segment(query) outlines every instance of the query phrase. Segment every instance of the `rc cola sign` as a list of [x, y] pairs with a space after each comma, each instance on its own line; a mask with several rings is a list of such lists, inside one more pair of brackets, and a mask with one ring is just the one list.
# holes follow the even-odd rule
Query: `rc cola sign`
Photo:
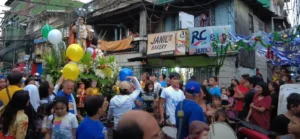
[[210, 54], [214, 53], [214, 51], [211, 45], [211, 41], [213, 41], [217, 42], [218, 45], [225, 45], [230, 42], [230, 35], [227, 33], [232, 31], [230, 25], [226, 25], [224, 26], [214, 26], [204, 27], [190, 28], [188, 29], [190, 34], [189, 35], [189, 40], [190, 38], [189, 45], [189, 54], [191, 55], [200, 54], [207, 53], [205, 54]]
[[175, 48], [176, 42], [176, 32], [164, 32], [166, 33], [150, 34], [148, 36], [147, 55], [153, 55], [157, 56], [168, 55], [174, 55]]

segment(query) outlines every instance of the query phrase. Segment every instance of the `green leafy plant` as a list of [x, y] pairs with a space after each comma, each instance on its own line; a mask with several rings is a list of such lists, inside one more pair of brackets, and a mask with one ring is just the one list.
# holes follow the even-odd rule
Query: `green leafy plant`
[[46, 52], [42, 54], [42, 58], [45, 63], [45, 65], [44, 69], [43, 74], [45, 77], [47, 76], [51, 77], [54, 84], [60, 77], [62, 73], [61, 72], [62, 67], [65, 65], [66, 61], [65, 49], [61, 48], [60, 48], [56, 50], [52, 48], [50, 52]]

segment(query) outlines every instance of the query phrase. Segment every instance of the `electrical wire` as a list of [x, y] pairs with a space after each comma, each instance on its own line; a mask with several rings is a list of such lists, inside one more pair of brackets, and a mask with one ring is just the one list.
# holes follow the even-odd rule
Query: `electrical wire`
[[193, 3], [200, 7], [208, 12], [209, 12], [209, 9], [207, 9], [200, 5], [198, 3], [193, 0], [192, 1]]
[[[152, 19], [152, 17], [153, 16], [149, 17], [145, 3], [142, 1], [142, 4], [145, 10], [147, 18], [152, 24], [154, 24], [158, 23], [162, 20], [163, 20], [166, 15], [168, 11], [168, 7], [170, 6], [165, 7], [165, 4], [164, 7], [163, 12], [161, 17], [156, 21], [152, 21], [151, 17]], [[153, 9], [154, 11], [154, 8]]]

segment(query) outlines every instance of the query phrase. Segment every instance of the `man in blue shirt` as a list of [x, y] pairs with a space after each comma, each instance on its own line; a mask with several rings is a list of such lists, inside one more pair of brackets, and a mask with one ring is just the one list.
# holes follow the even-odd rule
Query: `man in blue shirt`
[[201, 94], [201, 90], [200, 85], [198, 82], [192, 81], [188, 81], [185, 87], [185, 98], [183, 101], [179, 102], [176, 108], [175, 112], [176, 122], [176, 126], [178, 133], [179, 136], [178, 139], [183, 139], [188, 136], [189, 130], [189, 125], [194, 121], [201, 121], [205, 123], [206, 122], [204, 113], [202, 109], [196, 102], [199, 98]]
[[84, 106], [87, 113], [87, 115], [84, 119], [80, 124], [76, 131], [76, 139], [106, 139], [107, 135], [107, 128], [101, 123], [99, 119], [103, 116], [104, 116], [106, 107], [104, 104], [104, 97], [100, 96], [89, 96], [91, 97], [87, 97], [84, 103]]
[[67, 81], [64, 81], [63, 88], [62, 90], [58, 92], [56, 96], [61, 96], [68, 97], [69, 103], [69, 112], [73, 114], [77, 115], [76, 101], [75, 100], [73, 94], [72, 94], [74, 89], [74, 85], [75, 85], [73, 81], [69, 80], [65, 80]]
[[221, 88], [217, 86], [218, 79], [216, 78], [218, 77], [211, 77], [209, 81], [209, 85], [208, 90], [212, 96], [215, 95], [217, 95], [221, 97], [222, 96], [221, 89]]
[[163, 74], [159, 76], [159, 82], [162, 88], [168, 87], [167, 86], [167, 82], [165, 81], [166, 77], [166, 76], [167, 75]]

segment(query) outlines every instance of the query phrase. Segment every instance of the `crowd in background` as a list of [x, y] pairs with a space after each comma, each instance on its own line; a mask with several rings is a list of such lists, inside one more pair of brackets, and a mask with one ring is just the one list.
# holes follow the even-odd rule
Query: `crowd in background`
[[225, 123], [235, 131], [237, 121], [244, 121], [252, 124], [264, 130], [276, 132], [279, 136], [288, 136], [296, 138], [300, 138], [300, 94], [292, 93], [287, 99], [287, 112], [277, 116], [277, 112], [279, 97], [279, 90], [280, 86], [286, 83], [291, 83], [291, 77], [286, 69], [273, 69], [273, 80], [266, 84], [260, 75], [249, 76], [248, 74], [242, 75], [239, 80], [233, 78], [230, 86], [226, 87], [221, 87], [217, 77], [212, 77], [203, 80], [202, 84], [196, 81], [196, 77], [192, 76], [184, 85], [181, 81], [181, 74], [174, 72], [167, 77], [163, 74], [158, 77], [155, 74], [143, 73], [140, 82], [136, 77], [128, 76], [128, 81], [123, 81], [118, 83], [119, 93], [111, 98], [108, 103], [104, 97], [99, 95], [88, 95], [84, 101], [84, 110], [87, 114], [84, 118], [78, 108], [76, 100], [73, 94], [76, 86], [74, 82], [70, 80], [65, 80], [61, 77], [55, 85], [42, 79], [38, 74], [28, 77], [24, 80], [23, 74], [17, 71], [13, 71], [6, 77], [0, 76], [0, 100], [2, 104], [0, 111], [0, 138], [3, 137], [14, 139], [29, 139], [33, 138], [40, 139], [69, 139], [73, 138], [86, 139], [107, 139], [108, 130], [99, 119], [106, 117], [109, 121], [113, 121], [113, 139], [120, 139], [128, 138], [133, 139], [160, 139], [167, 136], [162, 136], [161, 127], [171, 127], [177, 129], [176, 138], [181, 139], [208, 139], [209, 125], [219, 122]]

